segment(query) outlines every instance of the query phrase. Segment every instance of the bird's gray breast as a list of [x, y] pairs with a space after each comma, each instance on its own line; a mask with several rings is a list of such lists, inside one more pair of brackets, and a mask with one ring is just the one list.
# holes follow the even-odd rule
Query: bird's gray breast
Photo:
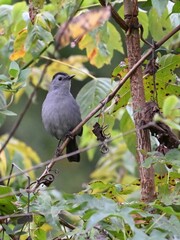
[[48, 93], [42, 107], [42, 120], [45, 128], [50, 134], [54, 136], [58, 139], [61, 139], [65, 137], [74, 127], [78, 125], [81, 120], [81, 117], [79, 107], [75, 100], [71, 94], [72, 93], [64, 94], [60, 94], [59, 91], [53, 91]]

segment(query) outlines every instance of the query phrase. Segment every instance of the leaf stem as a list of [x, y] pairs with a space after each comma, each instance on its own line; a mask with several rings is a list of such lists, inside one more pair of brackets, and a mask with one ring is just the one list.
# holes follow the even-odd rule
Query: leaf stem
[[152, 228], [160, 219], [166, 215], [166, 213], [163, 213], [158, 219], [153, 222], [151, 226], [147, 229], [145, 233], [147, 233], [148, 235], [148, 233]]
[[46, 59], [50, 61], [59, 63], [65, 66], [67, 66], [78, 71], [83, 73], [84, 74], [85, 74], [91, 78], [94, 79], [96, 79], [96, 77], [95, 77], [91, 74], [80, 69], [72, 65], [56, 59], [50, 58], [46, 56], [41, 56], [41, 58]]

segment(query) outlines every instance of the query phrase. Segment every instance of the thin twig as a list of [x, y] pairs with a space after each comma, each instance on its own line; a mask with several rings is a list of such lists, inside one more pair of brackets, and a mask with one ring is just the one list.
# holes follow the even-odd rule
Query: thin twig
[[125, 22], [119, 15], [115, 9], [114, 9], [110, 3], [106, 4], [106, 1], [104, 0], [99, 0], [100, 4], [103, 6], [108, 6], [106, 5], [110, 6], [111, 12], [113, 18], [123, 30], [127, 31], [128, 29], [128, 27]]
[[34, 214], [38, 215], [39, 215], [39, 214], [35, 212], [31, 213], [30, 212], [28, 213], [21, 213], [8, 215], [2, 216], [0, 216], [0, 221], [6, 220], [6, 219], [10, 218], [25, 217], [29, 216], [33, 216], [33, 214], [36, 215]]

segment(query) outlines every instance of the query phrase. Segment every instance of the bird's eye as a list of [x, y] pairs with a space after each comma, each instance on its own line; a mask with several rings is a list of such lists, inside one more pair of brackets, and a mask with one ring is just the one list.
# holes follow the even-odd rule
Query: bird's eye
[[58, 80], [61, 81], [62, 79], [62, 77], [59, 77]]

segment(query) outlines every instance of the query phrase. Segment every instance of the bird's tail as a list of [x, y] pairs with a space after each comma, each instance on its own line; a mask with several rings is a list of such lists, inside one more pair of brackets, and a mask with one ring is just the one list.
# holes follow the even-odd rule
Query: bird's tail
[[[71, 138], [68, 144], [67, 143], [66, 152], [68, 154], [78, 150], [78, 147], [76, 142], [76, 138], [74, 137], [72, 140]], [[72, 156], [68, 157], [68, 160], [71, 162], [79, 162], [80, 160], [80, 154], [78, 154], [80, 153], [76, 154]]]

